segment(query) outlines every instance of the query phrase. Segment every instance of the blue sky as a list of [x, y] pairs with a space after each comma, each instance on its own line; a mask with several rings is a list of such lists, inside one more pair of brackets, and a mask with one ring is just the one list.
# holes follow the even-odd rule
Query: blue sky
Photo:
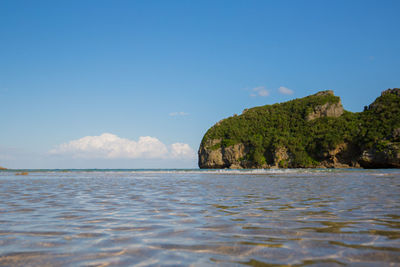
[[[0, 8], [0, 166], [15, 168], [152, 168], [198, 167], [195, 153], [206, 130], [221, 119], [241, 112], [244, 108], [280, 102], [309, 95], [321, 90], [331, 89], [342, 98], [343, 106], [349, 111], [360, 111], [377, 97], [383, 89], [400, 87], [400, 36], [400, 1], [85, 1], [35, 1], [1, 0]], [[151, 137], [156, 139], [143, 139], [139, 143], [139, 137]]]

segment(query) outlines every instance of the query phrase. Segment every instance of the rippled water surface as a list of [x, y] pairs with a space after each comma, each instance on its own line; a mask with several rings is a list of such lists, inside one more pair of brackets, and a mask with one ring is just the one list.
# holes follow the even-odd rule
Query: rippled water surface
[[324, 170], [250, 171], [194, 171], [37, 171], [18, 177], [11, 171], [0, 171], [0, 266], [16, 266], [61, 266], [123, 266], [136, 264], [142, 266], [189, 266], [221, 265], [226, 266], [266, 266], [285, 265], [308, 266], [400, 266], [400, 170]]

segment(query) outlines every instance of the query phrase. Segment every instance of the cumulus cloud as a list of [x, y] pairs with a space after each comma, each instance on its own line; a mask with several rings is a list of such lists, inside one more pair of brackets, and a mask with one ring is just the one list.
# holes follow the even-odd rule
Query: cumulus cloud
[[0, 154], [0, 160], [15, 160], [15, 157], [13, 156], [8, 155], [4, 154]]
[[188, 144], [182, 143], [175, 143], [171, 145], [170, 154], [172, 158], [194, 158], [195, 156], [195, 152]]
[[282, 87], [279, 87], [278, 91], [282, 94], [288, 95], [292, 95], [294, 92], [294, 91], [286, 87], [280, 86]]
[[182, 112], [172, 112], [168, 114], [171, 116], [186, 116], [190, 114], [185, 112], [184, 112], [180, 111]]
[[184, 159], [191, 159], [195, 157], [195, 152], [188, 144], [180, 143], [176, 143], [169, 146], [169, 147], [156, 138], [148, 136], [141, 137], [136, 141], [119, 137], [116, 135], [109, 133], [104, 133], [99, 136], [88, 136], [59, 145], [57, 147], [50, 151], [50, 154], [57, 155], [66, 155], [78, 158], [99, 158], [114, 159], [119, 158], [142, 159], [165, 159], [169, 158]]
[[252, 91], [254, 92], [249, 95], [254, 97], [256, 96], [260, 96], [265, 97], [269, 95], [269, 91], [263, 86], [258, 86], [260, 87], [253, 88]]

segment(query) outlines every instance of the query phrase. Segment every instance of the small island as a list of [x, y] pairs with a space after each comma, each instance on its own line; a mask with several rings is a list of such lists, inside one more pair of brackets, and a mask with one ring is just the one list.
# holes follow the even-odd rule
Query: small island
[[203, 169], [229, 168], [233, 169], [276, 168], [400, 168], [400, 88], [384, 90], [380, 96], [362, 112], [355, 113], [344, 110], [339, 97], [334, 95], [333, 91], [322, 91], [310, 96], [281, 103], [245, 109], [241, 115], [237, 115], [221, 120], [207, 131], [203, 138], [198, 152], [199, 160], [199, 167]]

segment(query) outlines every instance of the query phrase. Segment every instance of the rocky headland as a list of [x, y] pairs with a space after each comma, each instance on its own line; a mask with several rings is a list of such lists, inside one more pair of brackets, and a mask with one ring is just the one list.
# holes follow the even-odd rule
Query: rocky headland
[[385, 90], [370, 106], [365, 106], [363, 112], [354, 113], [344, 110], [340, 98], [334, 95], [333, 91], [322, 91], [310, 96], [282, 103], [245, 109], [241, 115], [235, 115], [220, 121], [207, 131], [203, 138], [198, 152], [200, 169], [230, 168], [234, 169], [247, 168], [394, 168], [400, 168], [400, 88]]

